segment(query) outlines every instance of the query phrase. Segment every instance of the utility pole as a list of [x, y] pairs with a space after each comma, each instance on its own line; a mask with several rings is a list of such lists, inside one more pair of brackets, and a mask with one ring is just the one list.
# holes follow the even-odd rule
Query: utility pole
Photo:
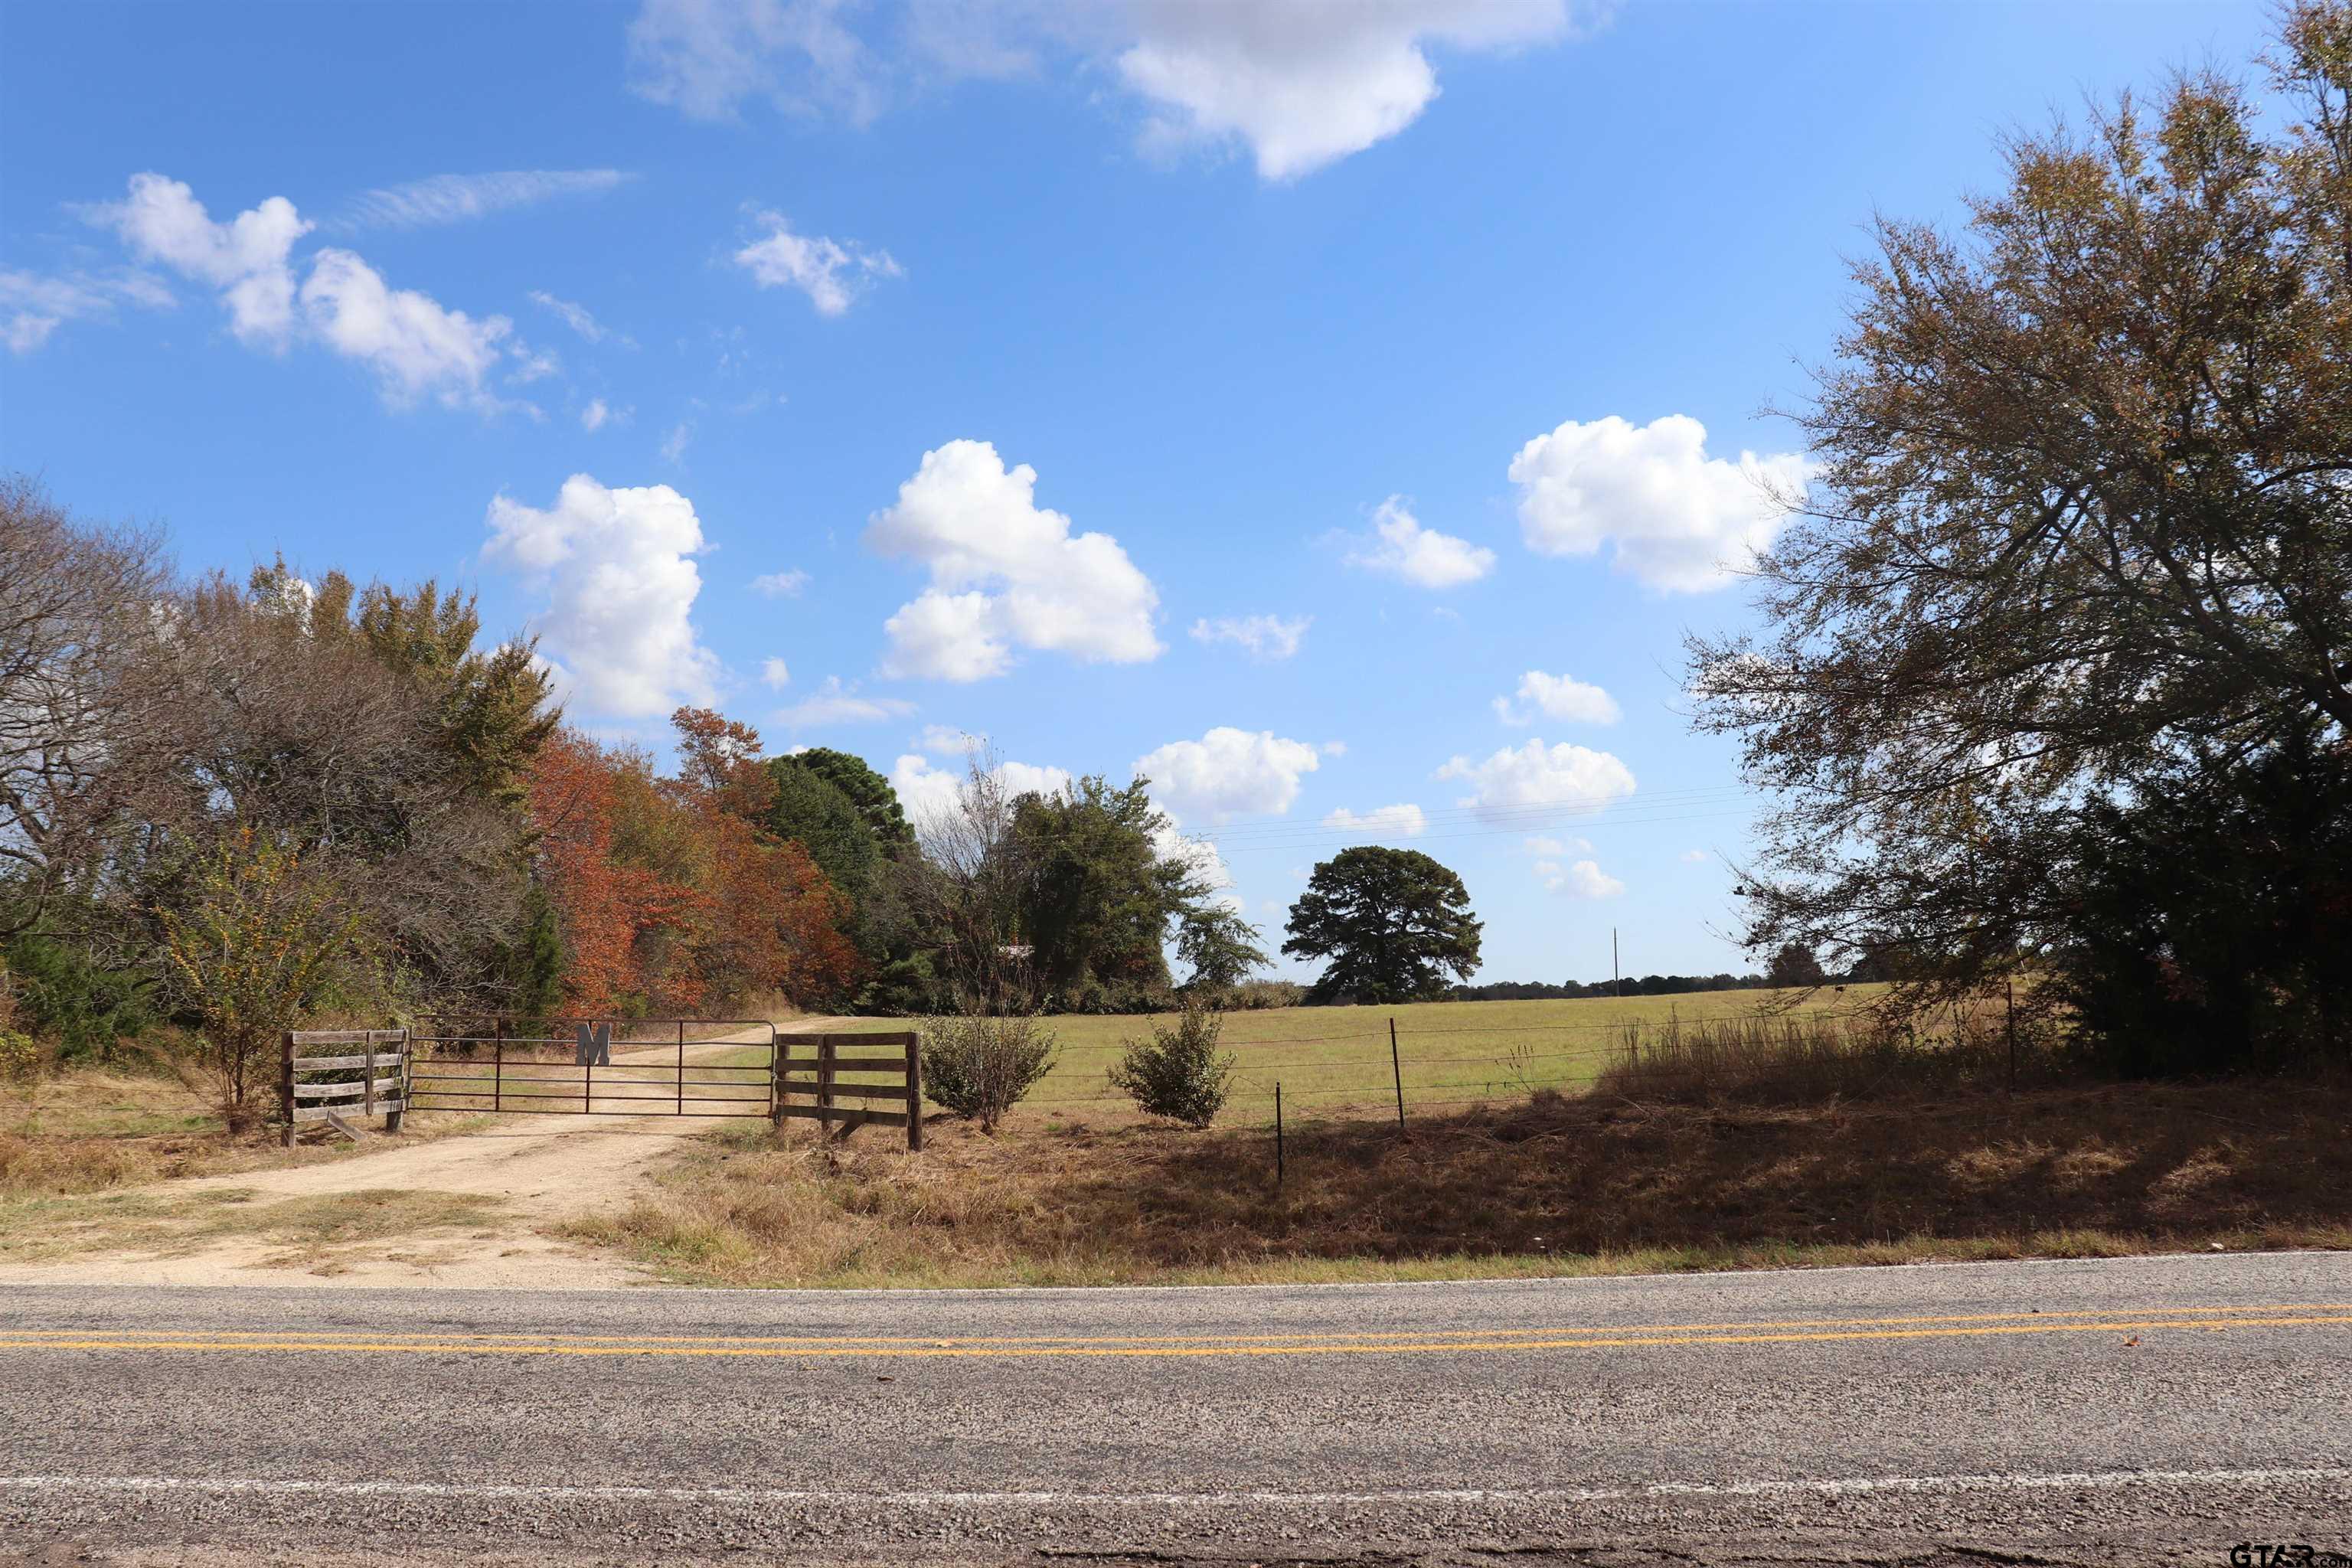
[[1619, 965], [1618, 937], [1617, 928], [1612, 927], [1612, 991], [1616, 999], [1622, 1000], [1622, 977]]

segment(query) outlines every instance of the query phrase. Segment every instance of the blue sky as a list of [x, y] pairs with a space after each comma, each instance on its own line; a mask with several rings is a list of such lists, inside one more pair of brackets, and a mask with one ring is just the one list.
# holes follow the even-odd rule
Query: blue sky
[[2258, 5], [1580, 5], [1527, 3], [829, 5], [812, 0], [649, 0], [644, 5], [11, 5], [0, 9], [0, 466], [33, 471], [78, 511], [164, 527], [184, 566], [238, 571], [279, 551], [303, 570], [467, 583], [495, 628], [535, 627], [592, 731], [655, 741], [676, 702], [712, 701], [782, 745], [837, 745], [933, 799], [975, 733], [1024, 779], [1146, 769], [1185, 830], [1208, 836], [1244, 910], [1275, 937], [1312, 863], [1350, 842], [1410, 843], [1460, 870], [1486, 924], [1485, 978], [1593, 978], [1619, 927], [1629, 973], [1738, 968], [1729, 874], [1755, 811], [1725, 744], [1691, 736], [1680, 713], [1681, 640], [1748, 617], [1733, 564], [1805, 472], [1792, 430], [1759, 411], [1796, 400], [1832, 342], [1872, 212], [1948, 221], [1998, 176], [1994, 138], [2178, 66], [2249, 58], [2265, 26]]

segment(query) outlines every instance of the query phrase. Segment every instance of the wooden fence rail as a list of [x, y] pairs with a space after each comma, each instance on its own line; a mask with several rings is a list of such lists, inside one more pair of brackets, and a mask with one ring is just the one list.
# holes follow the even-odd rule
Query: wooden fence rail
[[[299, 1123], [322, 1121], [357, 1142], [367, 1136], [350, 1117], [384, 1116], [386, 1132], [399, 1131], [405, 1110], [410, 1041], [406, 1029], [289, 1032], [284, 1036], [278, 1084], [281, 1113], [281, 1143], [291, 1147]], [[355, 1072], [360, 1077], [305, 1081], [305, 1074]], [[314, 1054], [320, 1047], [360, 1047], [358, 1053], [331, 1055]], [[378, 1068], [392, 1068], [390, 1076], [378, 1076]]]
[[[909, 1031], [885, 1033], [808, 1035], [779, 1034], [773, 1057], [772, 1117], [780, 1128], [786, 1118], [816, 1120], [822, 1137], [845, 1137], [858, 1126], [868, 1124], [906, 1128], [908, 1151], [919, 1152], [923, 1148], [921, 1065], [918, 1035]], [[861, 1075], [862, 1081], [845, 1078], [845, 1074]], [[793, 1096], [814, 1102], [796, 1104]]]

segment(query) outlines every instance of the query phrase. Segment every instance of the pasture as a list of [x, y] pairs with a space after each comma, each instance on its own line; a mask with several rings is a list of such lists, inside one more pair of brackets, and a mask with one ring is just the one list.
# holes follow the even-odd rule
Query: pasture
[[[1223, 1120], [1233, 1123], [1271, 1121], [1276, 1082], [1282, 1086], [1286, 1119], [1391, 1117], [1396, 1113], [1389, 1029], [1392, 1021], [1407, 1113], [1525, 1096], [1538, 1089], [1575, 1092], [1590, 1082], [1632, 1025], [1653, 1028], [1675, 1018], [1685, 1023], [1790, 1009], [1825, 1012], [1854, 1008], [1883, 987], [1857, 986], [1812, 994], [1755, 989], [1612, 999], [1423, 1003], [1386, 1006], [1300, 1007], [1226, 1014], [1222, 1045], [1236, 1058], [1237, 1081]], [[1126, 1040], [1145, 1036], [1161, 1016], [1066, 1015], [1045, 1020], [1058, 1043], [1055, 1067], [1017, 1110], [1016, 1116], [1082, 1122], [1122, 1121], [1134, 1115], [1129, 1101], [1105, 1081]], [[836, 1028], [901, 1029], [910, 1021], [877, 1019]]]

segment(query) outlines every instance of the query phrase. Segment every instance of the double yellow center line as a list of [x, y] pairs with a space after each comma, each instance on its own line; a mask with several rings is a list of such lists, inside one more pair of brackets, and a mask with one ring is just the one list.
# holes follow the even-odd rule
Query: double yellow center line
[[1776, 1344], [2096, 1333], [2133, 1335], [2158, 1331], [2352, 1325], [2352, 1303], [2273, 1303], [2133, 1310], [2129, 1309], [1616, 1326], [1578, 1325], [1275, 1334], [1143, 1336], [691, 1336], [408, 1332], [375, 1331], [45, 1331], [0, 1329], [0, 1352], [60, 1351], [194, 1353], [476, 1354], [520, 1356], [856, 1359], [1217, 1357], [1561, 1351], [1696, 1345]]

